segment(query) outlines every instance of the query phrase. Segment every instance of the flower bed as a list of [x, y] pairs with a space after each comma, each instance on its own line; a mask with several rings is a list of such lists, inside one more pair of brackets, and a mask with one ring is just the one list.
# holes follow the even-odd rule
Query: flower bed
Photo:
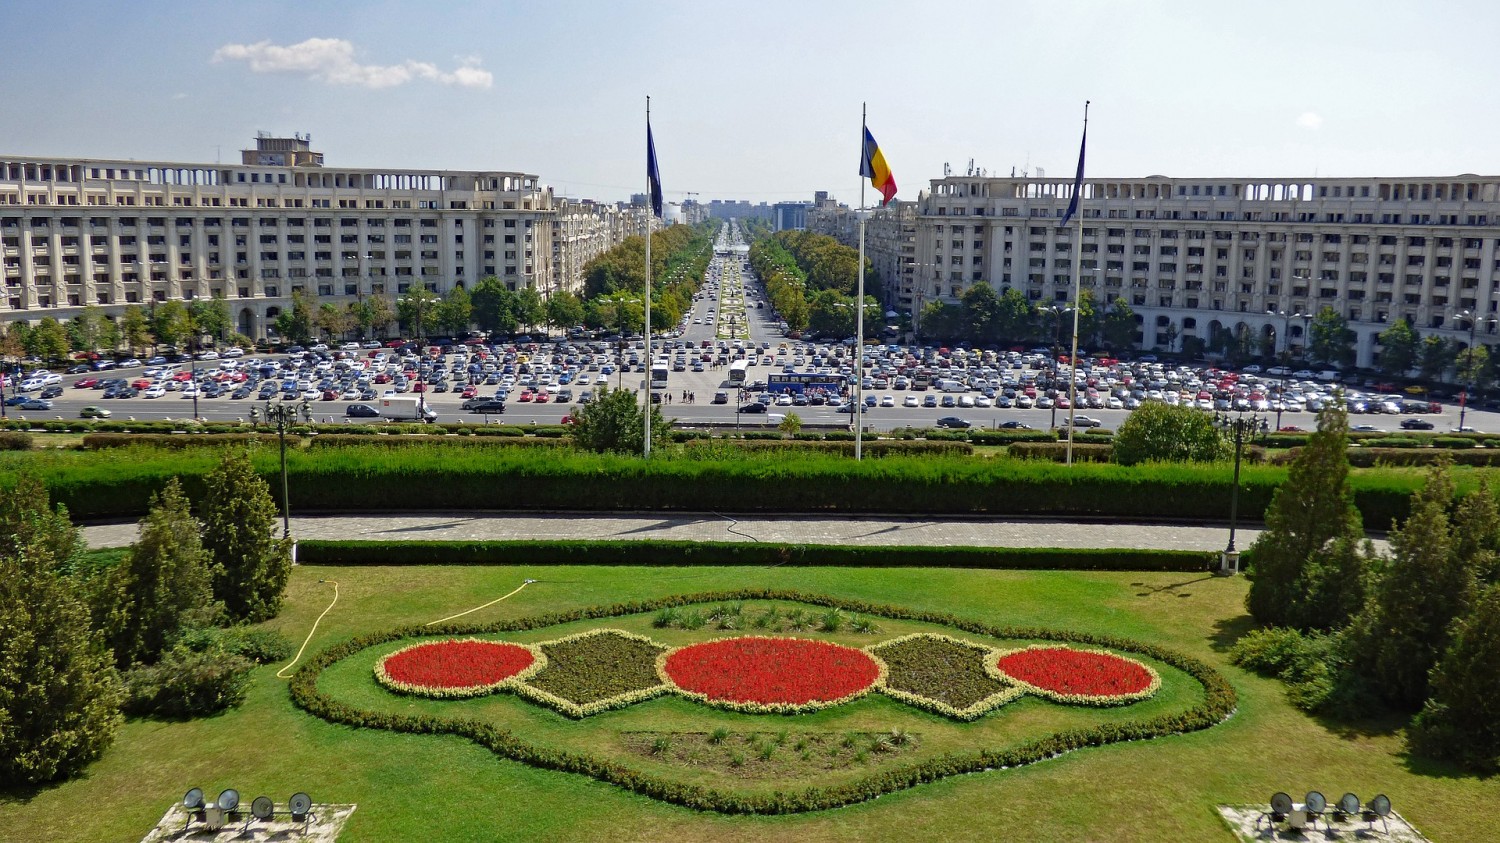
[[663, 694], [667, 689], [656, 673], [656, 657], [667, 648], [641, 636], [615, 629], [596, 629], [538, 645], [547, 658], [547, 666], [514, 688], [522, 696], [555, 709], [570, 717], [580, 718], [610, 709], [619, 708]]
[[1036, 645], [1022, 649], [1002, 652], [993, 662], [985, 662], [995, 670], [994, 676], [1016, 682], [1029, 692], [1060, 703], [1094, 705], [1120, 705], [1153, 696], [1160, 686], [1160, 677], [1153, 669], [1139, 662], [1107, 651]]
[[993, 675], [986, 665], [993, 652], [990, 648], [972, 642], [933, 633], [915, 633], [865, 648], [887, 665], [887, 674], [880, 690], [887, 695], [909, 704], [960, 720], [973, 720], [996, 708], [1021, 696], [1025, 690], [1022, 686]]
[[375, 666], [375, 678], [383, 685], [398, 692], [442, 698], [459, 698], [483, 695], [517, 683], [541, 669], [547, 663], [544, 655], [537, 648], [511, 643], [471, 639], [422, 642], [400, 649], [380, 659]]
[[885, 677], [885, 664], [865, 651], [826, 642], [799, 639], [747, 636], [710, 641], [669, 650], [657, 658], [658, 676], [678, 693], [705, 703], [751, 713], [797, 713], [845, 703], [866, 693]]

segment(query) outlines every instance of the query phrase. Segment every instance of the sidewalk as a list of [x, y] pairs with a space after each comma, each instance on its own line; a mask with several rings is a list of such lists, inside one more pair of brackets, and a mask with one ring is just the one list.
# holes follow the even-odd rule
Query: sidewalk
[[[858, 545], [1099, 548], [1146, 548], [1213, 551], [1223, 550], [1229, 537], [1226, 526], [965, 518], [940, 519], [845, 516], [676, 514], [524, 514], [458, 512], [450, 513], [389, 513], [292, 517], [292, 536], [301, 539], [342, 539], [372, 541], [427, 541], [608, 539], [792, 543]], [[84, 526], [83, 534], [90, 547], [122, 547], [136, 540], [136, 523]], [[1247, 549], [1261, 530], [1242, 527], [1236, 532], [1236, 546]]]

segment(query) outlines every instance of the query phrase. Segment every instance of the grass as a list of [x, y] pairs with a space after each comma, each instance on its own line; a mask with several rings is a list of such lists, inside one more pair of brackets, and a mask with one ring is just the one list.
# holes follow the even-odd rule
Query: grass
[[[33, 841], [136, 841], [187, 788], [238, 788], [247, 799], [265, 793], [279, 801], [300, 788], [318, 800], [358, 803], [343, 841], [379, 841], [429, 836], [440, 816], [440, 839], [683, 840], [992, 839], [1001, 825], [1010, 839], [1155, 840], [1166, 834], [1187, 840], [1225, 839], [1214, 804], [1262, 802], [1275, 790], [1389, 794], [1398, 810], [1433, 840], [1478, 841], [1490, 837], [1485, 815], [1500, 810], [1500, 791], [1490, 782], [1405, 757], [1399, 735], [1387, 724], [1329, 724], [1307, 717], [1286, 704], [1281, 686], [1228, 665], [1227, 646], [1249, 626], [1243, 614], [1244, 580], [1169, 574], [886, 569], [411, 567], [297, 568], [282, 616], [268, 625], [300, 640], [332, 596], [324, 578], [338, 579], [342, 595], [309, 646], [312, 651], [360, 633], [434, 620], [508, 592], [528, 576], [540, 582], [471, 618], [488, 620], [708, 589], [754, 587], [790, 588], [951, 613], [996, 624], [1025, 624], [1108, 632], [1173, 648], [1208, 661], [1234, 682], [1242, 707], [1230, 721], [1201, 733], [1081, 751], [1028, 767], [952, 778], [838, 810], [782, 817], [725, 817], [666, 805], [581, 776], [548, 772], [502, 760], [462, 739], [349, 729], [325, 723], [292, 707], [275, 667], [258, 668], [246, 704], [222, 716], [189, 722], [128, 721], [111, 750], [79, 780], [0, 796], [0, 824], [6, 839]], [[920, 737], [917, 751], [963, 733], [948, 721], [880, 698], [860, 701], [854, 716], [831, 711], [791, 718], [745, 717], [670, 698], [599, 716], [665, 734], [690, 721], [738, 771], [766, 762], [741, 737], [759, 731], [774, 760], [817, 766], [827, 745], [801, 742], [807, 734], [831, 734], [832, 747], [878, 764], [888, 753], [871, 749], [870, 734], [898, 727]], [[576, 723], [503, 695], [489, 703], [542, 725], [534, 737], [565, 740]], [[1021, 700], [971, 725], [1000, 730], [1047, 707]], [[718, 633], [655, 629], [645, 614], [630, 628], [668, 643]], [[416, 711], [433, 701], [402, 698], [392, 706]], [[834, 636], [863, 646], [870, 640], [808, 630], [808, 637]], [[355, 684], [350, 671], [349, 694], [370, 686], [367, 673]], [[988, 806], [996, 821], [975, 823], [975, 812]], [[902, 631], [882, 621], [881, 637]], [[854, 733], [848, 749], [839, 749], [844, 733]]]

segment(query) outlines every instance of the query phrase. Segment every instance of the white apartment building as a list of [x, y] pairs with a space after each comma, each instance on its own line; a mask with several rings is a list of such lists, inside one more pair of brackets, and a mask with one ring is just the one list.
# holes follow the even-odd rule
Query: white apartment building
[[620, 210], [558, 200], [534, 175], [515, 172], [328, 168], [306, 137], [259, 137], [238, 165], [0, 156], [0, 322], [54, 317], [65, 321], [92, 304], [113, 318], [130, 305], [218, 296], [228, 300], [235, 331], [263, 339], [295, 289], [338, 304], [364, 295], [398, 296], [418, 282], [440, 293], [494, 274], [513, 289], [532, 287], [545, 294], [578, 284], [585, 258], [613, 246], [632, 226]]
[[[1274, 337], [1278, 349], [1304, 345], [1305, 321], [1273, 314], [1315, 314], [1327, 305], [1346, 317], [1356, 337], [1356, 365], [1371, 366], [1378, 352], [1377, 335], [1395, 319], [1408, 319], [1421, 335], [1437, 333], [1467, 346], [1471, 321], [1493, 342], [1500, 303], [1500, 177], [1465, 175], [1448, 178], [1327, 178], [1305, 179], [1189, 178], [1087, 179], [1082, 204], [1082, 283], [1102, 305], [1122, 296], [1141, 318], [1145, 346], [1166, 348], [1174, 336], [1209, 338], [1222, 331]], [[1057, 227], [1072, 195], [1073, 180], [957, 176], [933, 180], [917, 201], [913, 313], [934, 299], [954, 302], [970, 284], [990, 284], [998, 291], [1016, 287], [1039, 305], [1071, 299], [1076, 218], [1065, 230]]]

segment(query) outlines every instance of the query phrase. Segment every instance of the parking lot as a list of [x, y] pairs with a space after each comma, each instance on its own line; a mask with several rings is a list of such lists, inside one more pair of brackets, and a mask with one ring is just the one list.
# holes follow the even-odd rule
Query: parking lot
[[[268, 400], [294, 402], [310, 418], [327, 422], [378, 423], [391, 419], [556, 424], [603, 386], [643, 390], [654, 377], [643, 338], [588, 338], [575, 331], [570, 338], [523, 337], [439, 345], [395, 341], [316, 345], [271, 356], [227, 351], [153, 357], [63, 373], [30, 370], [6, 386], [7, 415], [37, 420], [104, 415], [120, 419], [250, 420]], [[1208, 412], [1258, 412], [1274, 427], [1310, 429], [1339, 385], [1351, 412], [1350, 426], [1381, 430], [1457, 428], [1460, 409], [1360, 383], [1335, 384], [1332, 372], [1239, 370], [1164, 364], [1147, 355], [1128, 362], [1095, 357], [1072, 367], [1043, 349], [972, 349], [868, 344], [861, 368], [866, 428], [931, 427], [941, 418], [982, 428], [1021, 426], [1043, 429], [1068, 425], [1068, 381], [1074, 382], [1078, 426], [1118, 427], [1130, 410], [1149, 400], [1191, 405]], [[769, 426], [793, 411], [808, 425], [848, 425], [855, 364], [853, 342], [789, 339], [749, 267], [740, 233], [726, 228], [692, 309], [677, 328], [656, 340], [654, 357], [666, 381], [656, 389], [664, 414], [684, 424]], [[768, 391], [771, 376], [800, 372], [844, 384], [843, 395]], [[1481, 431], [1500, 431], [1496, 412], [1468, 411], [1464, 426]], [[743, 383], [732, 381], [738, 361], [744, 370]]]

